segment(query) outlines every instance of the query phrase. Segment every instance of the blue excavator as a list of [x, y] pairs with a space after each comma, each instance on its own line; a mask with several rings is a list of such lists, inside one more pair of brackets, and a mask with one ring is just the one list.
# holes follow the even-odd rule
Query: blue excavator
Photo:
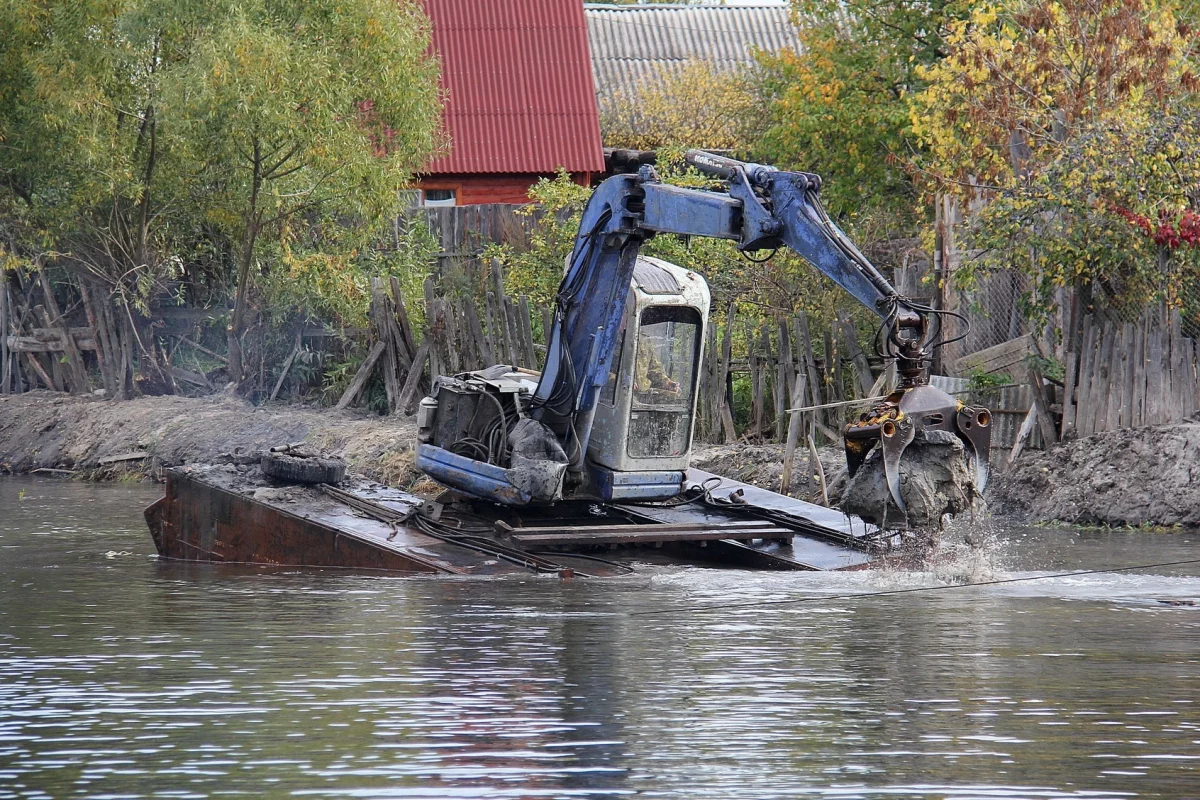
[[[894, 506], [905, 511], [902, 461], [906, 448], [938, 431], [961, 442], [978, 493], [986, 482], [991, 420], [987, 408], [969, 407], [928, 383], [931, 354], [943, 341], [942, 311], [903, 297], [827, 215], [820, 202], [821, 177], [690, 150], [686, 162], [712, 179], [715, 189], [688, 188], [661, 182], [651, 164], [607, 179], [597, 187], [583, 213], [579, 232], [558, 290], [544, 369], [539, 373], [504, 365], [436, 379], [418, 411], [418, 468], [473, 505], [525, 509], [587, 503], [595, 515], [615, 506], [658, 515], [656, 521], [700, 527], [718, 509], [725, 524], [739, 515], [810, 523], [828, 510], [689, 469], [699, 375], [709, 310], [709, 290], [702, 275], [639, 253], [644, 242], [661, 233], [732, 240], [743, 253], [791, 248], [881, 318], [880, 354], [896, 363], [898, 387], [845, 428], [844, 445], [850, 476], [867, 466], [880, 470]], [[690, 499], [699, 511], [680, 517]]]

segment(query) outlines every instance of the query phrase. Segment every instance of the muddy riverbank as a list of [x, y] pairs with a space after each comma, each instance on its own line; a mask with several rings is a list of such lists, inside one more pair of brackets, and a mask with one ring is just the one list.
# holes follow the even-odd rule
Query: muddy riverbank
[[990, 507], [1013, 518], [1031, 521], [1060, 521], [1073, 524], [1119, 526], [1171, 526], [1200, 527], [1200, 420], [1183, 423], [1101, 433], [1067, 442], [1049, 451], [1026, 451], [1012, 469], [998, 476], [989, 492]]
[[[412, 418], [380, 417], [363, 412], [291, 405], [255, 407], [235, 397], [146, 397], [120, 402], [39, 392], [0, 398], [0, 471], [28, 473], [38, 469], [70, 470], [80, 477], [105, 479], [129, 475], [156, 475], [165, 467], [211, 461], [225, 453], [254, 452], [277, 444], [305, 441], [328, 453], [345, 458], [354, 472], [398, 486], [410, 486], [421, 477], [412, 470], [415, 428]], [[1049, 452], [1026, 451], [1012, 470], [995, 472], [986, 497], [993, 513], [1019, 520], [1108, 525], [1200, 526], [1200, 421], [1101, 434], [1066, 443]], [[783, 462], [781, 445], [698, 445], [693, 462], [698, 468], [778, 491]], [[832, 498], [835, 502], [845, 477], [839, 448], [823, 448], [820, 454]], [[793, 494], [810, 497], [820, 493], [816, 482], [806, 479], [807, 454], [799, 453], [794, 473]], [[144, 458], [105, 463], [109, 458], [143, 452]]]
[[[146, 397], [117, 402], [45, 392], [0, 397], [0, 471], [26, 473], [41, 469], [70, 470], [83, 477], [103, 479], [138, 474], [157, 476], [165, 466], [210, 462], [227, 453], [251, 453], [281, 444], [305, 441], [328, 454], [345, 458], [353, 471], [394, 485], [407, 486], [418, 476], [412, 471], [415, 426], [411, 418], [381, 417], [363, 412], [291, 405], [255, 407], [239, 398], [221, 395], [201, 398], [170, 396]], [[146, 457], [112, 462], [108, 459], [143, 452]]]

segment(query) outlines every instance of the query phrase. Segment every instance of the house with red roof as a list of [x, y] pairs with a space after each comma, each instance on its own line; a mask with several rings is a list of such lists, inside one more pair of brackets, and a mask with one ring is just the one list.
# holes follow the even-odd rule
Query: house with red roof
[[580, 0], [422, 0], [432, 24], [433, 45], [442, 63], [442, 87], [445, 94], [444, 125], [449, 141], [448, 150], [430, 164], [418, 180], [423, 206], [528, 202], [528, 189], [540, 178], [564, 169], [583, 185], [605, 169], [584, 9]]

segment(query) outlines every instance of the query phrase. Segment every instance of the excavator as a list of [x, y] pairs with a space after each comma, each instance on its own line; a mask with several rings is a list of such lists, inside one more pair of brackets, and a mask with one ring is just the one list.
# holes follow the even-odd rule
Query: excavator
[[[942, 508], [914, 490], [942, 470], [962, 498], [981, 490], [986, 479], [991, 419], [986, 408], [968, 407], [928, 383], [930, 354], [942, 342], [942, 312], [901, 296], [821, 209], [819, 177], [692, 150], [687, 162], [711, 179], [707, 189], [664, 184], [649, 163], [607, 179], [592, 193], [559, 289], [541, 373], [504, 365], [437, 378], [418, 408], [417, 466], [446, 489], [434, 500], [344, 474], [344, 464], [307, 455], [301, 443], [208, 464], [168, 469], [165, 495], [144, 512], [159, 555], [170, 559], [399, 570], [408, 574], [498, 575], [548, 571], [564, 578], [626, 574], [636, 564], [704, 562], [763, 569], [818, 570], [860, 569], [914, 541], [912, 518]], [[844, 428], [844, 443], [851, 490], [866, 485], [886, 509], [881, 515], [850, 514], [693, 468], [690, 457], [710, 293], [701, 274], [639, 253], [644, 242], [662, 233], [730, 239], [744, 253], [791, 248], [880, 317], [879, 353], [895, 362], [899, 385]]]
[[[705, 278], [694, 272], [639, 253], [643, 243], [660, 234], [728, 239], [745, 254], [791, 248], [880, 318], [879, 354], [895, 362], [898, 384], [894, 391], [846, 426], [843, 440], [850, 476], [869, 465], [881, 471], [893, 505], [905, 511], [903, 459], [906, 449], [936, 436], [957, 438], [970, 462], [974, 492], [981, 491], [987, 479], [991, 419], [987, 408], [968, 406], [929, 384], [931, 353], [944, 342], [942, 318], [947, 313], [902, 296], [829, 217], [820, 202], [821, 177], [694, 150], [686, 153], [686, 162], [711, 180], [709, 189], [683, 187], [662, 182], [651, 164], [608, 178], [596, 188], [587, 205], [558, 291], [544, 369], [539, 373], [503, 365], [435, 379], [418, 412], [418, 468], [474, 507], [551, 508], [582, 504], [603, 515], [603, 508], [672, 509], [654, 519], [701, 528], [718, 510], [722, 519], [812, 520], [816, 512], [801, 501], [727, 481], [725, 494], [714, 490], [722, 480], [689, 468], [699, 375], [711, 298]], [[689, 500], [699, 505], [696, 519], [679, 516]]]

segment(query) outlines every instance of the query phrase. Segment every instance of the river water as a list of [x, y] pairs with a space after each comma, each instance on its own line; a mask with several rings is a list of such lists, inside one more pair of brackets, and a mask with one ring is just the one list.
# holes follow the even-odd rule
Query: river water
[[[945, 583], [946, 575], [885, 570], [852, 574], [791, 574], [675, 568], [604, 581], [403, 579], [384, 575], [187, 565], [157, 561], [139, 511], [161, 491], [153, 486], [104, 486], [24, 478], [0, 478], [0, 798], [135, 797], [524, 798], [528, 797], [905, 798], [1200, 797], [1200, 606], [1165, 606], [1159, 599], [1200, 599], [1195, 566], [865, 598], [829, 597]], [[1197, 557], [1199, 534], [1028, 530], [999, 532], [982, 565], [1002, 577]], [[818, 597], [806, 603], [716, 610], [692, 607]]]

